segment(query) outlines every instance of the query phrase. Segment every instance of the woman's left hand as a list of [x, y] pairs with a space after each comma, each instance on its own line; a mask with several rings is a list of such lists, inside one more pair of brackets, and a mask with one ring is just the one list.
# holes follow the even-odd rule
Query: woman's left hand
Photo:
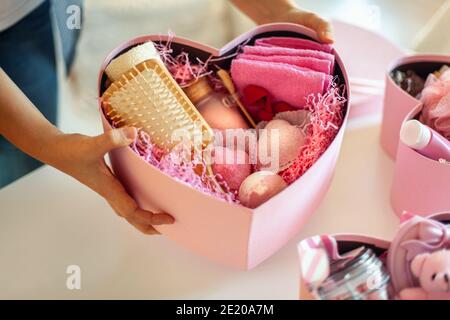
[[272, 22], [287, 22], [296, 23], [304, 26], [314, 30], [317, 34], [319, 40], [325, 43], [333, 43], [334, 39], [333, 37], [333, 33], [331, 24], [326, 20], [318, 15], [312, 12], [307, 11], [294, 7], [278, 15], [274, 15]]
[[255, 22], [258, 24], [272, 23], [277, 22], [287, 22], [299, 24], [309, 28], [315, 31], [320, 41], [326, 43], [333, 43], [333, 33], [331, 24], [327, 20], [312, 12], [299, 8], [292, 0], [230, 0], [234, 5]]

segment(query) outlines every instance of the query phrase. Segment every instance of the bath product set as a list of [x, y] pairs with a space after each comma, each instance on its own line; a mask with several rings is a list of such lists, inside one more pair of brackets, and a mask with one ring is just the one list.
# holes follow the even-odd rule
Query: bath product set
[[450, 237], [449, 214], [445, 213], [426, 218], [410, 214], [404, 214], [399, 229], [392, 242], [373, 238], [354, 235], [318, 236], [307, 239], [301, 242], [298, 247], [300, 262], [301, 277], [300, 282], [301, 288], [300, 297], [304, 299], [343, 300], [386, 300], [390, 299], [409, 300], [449, 300], [450, 255]]
[[404, 90], [421, 101], [423, 105], [421, 112], [417, 117], [421, 122], [417, 120], [409, 120], [404, 122], [400, 130], [400, 139], [403, 143], [417, 151], [424, 156], [436, 161], [449, 161], [450, 157], [450, 118], [450, 69], [445, 65], [438, 70], [429, 74], [425, 81], [412, 70], [408, 70], [404, 73], [399, 71], [394, 72], [392, 76], [395, 82]]
[[394, 62], [386, 74], [386, 81], [381, 129], [381, 145], [384, 150], [395, 162], [394, 175], [390, 195], [391, 206], [397, 215], [401, 216], [404, 211], [415, 212], [424, 216], [434, 212], [440, 212], [447, 211], [450, 206], [450, 189], [449, 150], [450, 82], [450, 72], [448, 68], [450, 64], [450, 56], [434, 54], [415, 54], [410, 56], [403, 57]]
[[[386, 152], [395, 159], [395, 170], [391, 193], [391, 203], [394, 210], [401, 220], [400, 227], [392, 242], [366, 237], [352, 236], [350, 240], [336, 235], [342, 246], [353, 245], [364, 245], [378, 251], [379, 260], [383, 262], [389, 281], [387, 292], [389, 299], [412, 300], [450, 300], [449, 288], [450, 268], [450, 216], [447, 212], [450, 207], [450, 199], [448, 195], [450, 191], [450, 168], [446, 163], [450, 157], [449, 125], [450, 107], [450, 71], [447, 66], [450, 62], [450, 56], [417, 55], [401, 59], [388, 74], [387, 78], [381, 141]], [[421, 215], [405, 214], [405, 212], [417, 212]], [[429, 215], [434, 212], [446, 212], [442, 214]], [[376, 286], [374, 291], [379, 291], [381, 287]]]
[[109, 152], [111, 168], [128, 192], [144, 210], [169, 212], [175, 219], [175, 224], [154, 226], [164, 236], [191, 251], [226, 266], [246, 270], [256, 267], [282, 247], [297, 233], [320, 204], [330, 184], [338, 157], [349, 112], [348, 76], [340, 56], [333, 47], [319, 43], [313, 31], [297, 24], [278, 23], [258, 26], [239, 36], [220, 49], [171, 35], [148, 35], [129, 40], [113, 49], [100, 68], [98, 87], [99, 109], [104, 131], [125, 125], [138, 127], [138, 139], [129, 147], [115, 149]]
[[335, 137], [343, 121], [345, 101], [343, 81], [334, 75], [335, 58], [330, 45], [320, 44], [311, 40], [288, 37], [266, 37], [257, 39], [254, 44], [241, 46], [231, 59], [229, 71], [219, 66], [221, 59], [209, 57], [203, 60], [182, 50], [175, 53], [170, 40], [165, 42], [149, 41], [134, 47], [116, 57], [106, 66], [105, 71], [109, 81], [101, 97], [102, 107], [105, 117], [113, 127], [132, 126], [139, 128], [138, 140], [131, 148], [149, 163], [174, 178], [210, 195], [251, 208], [256, 208], [280, 192], [304, 174], [324, 152]]
[[436, 161], [450, 161], [450, 70], [448, 66], [444, 65], [438, 70], [429, 74], [425, 80], [423, 79], [412, 70], [408, 70], [404, 73], [400, 71], [395, 71], [392, 75], [395, 82], [404, 90], [421, 101], [423, 105], [421, 112], [417, 118], [421, 121], [415, 120], [409, 120], [404, 122], [400, 131], [400, 140], [408, 146], [416, 150], [424, 156]]
[[[391, 196], [391, 204], [401, 221], [399, 229], [391, 242], [367, 236], [339, 234], [335, 236], [317, 236], [302, 241], [298, 246], [301, 272], [300, 287], [300, 298], [305, 299], [348, 300], [450, 300], [450, 245], [449, 182], [450, 168], [447, 163], [450, 156], [449, 126], [450, 104], [450, 71], [447, 66], [450, 62], [450, 56], [417, 55], [401, 59], [387, 74], [381, 141], [383, 148], [396, 161]], [[406, 212], [419, 212], [415, 216]], [[434, 212], [446, 212], [439, 214], [429, 215]]]
[[[348, 77], [338, 53], [330, 46], [316, 42], [312, 32], [300, 26], [287, 24], [273, 24], [258, 27], [240, 36], [219, 50], [182, 38], [153, 35], [133, 39], [119, 46], [107, 57], [100, 71], [99, 96], [104, 131], [124, 124], [139, 127], [139, 139], [129, 148], [120, 148], [110, 152], [112, 168], [129, 193], [145, 210], [170, 212], [175, 218], [176, 224], [157, 226], [158, 231], [190, 250], [222, 264], [246, 270], [253, 268], [272, 255], [297, 233], [320, 203], [330, 183], [339, 151], [348, 114]], [[405, 192], [405, 188], [435, 184], [446, 190], [448, 183], [442, 164], [431, 159], [443, 157], [446, 151], [441, 115], [442, 97], [446, 70], [440, 68], [450, 60], [442, 59], [445, 63], [434, 63], [427, 70], [402, 67], [398, 85], [389, 72], [388, 86], [398, 100], [388, 110], [409, 110], [399, 117], [392, 117], [398, 141], [400, 137], [400, 124], [416, 103], [421, 105], [406, 120], [416, 120], [407, 126], [402, 135], [415, 149], [402, 142], [399, 147], [400, 170], [396, 170], [396, 189], [401, 196], [392, 196], [394, 209], [399, 214], [405, 210], [427, 214], [448, 210], [448, 199], [430, 188]], [[387, 256], [392, 256], [389, 242], [354, 235], [346, 239], [335, 236], [339, 255], [329, 255], [328, 244], [306, 252], [319, 254], [318, 265], [305, 275], [310, 293], [322, 299], [389, 299], [432, 292], [425, 282], [421, 285], [418, 272], [409, 260], [390, 263]], [[189, 144], [188, 157], [183, 153], [178, 142], [168, 138], [185, 125]], [[417, 258], [417, 262], [445, 261], [439, 254], [432, 253], [429, 259]], [[410, 178], [433, 179], [432, 183], [409, 183]], [[397, 286], [401, 274], [409, 274], [410, 281]], [[431, 170], [417, 170], [421, 165], [432, 165]], [[270, 162], [272, 154], [277, 159], [275, 167]], [[415, 289], [404, 295], [400, 295], [400, 290]], [[429, 106], [429, 111], [422, 112], [425, 103]], [[385, 140], [397, 144], [393, 136]], [[433, 96], [436, 88], [440, 94]]]

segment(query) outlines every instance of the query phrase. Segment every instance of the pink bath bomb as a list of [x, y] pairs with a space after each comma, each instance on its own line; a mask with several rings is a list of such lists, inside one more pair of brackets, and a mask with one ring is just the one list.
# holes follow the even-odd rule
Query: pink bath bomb
[[244, 151], [240, 149], [235, 149], [227, 148], [216, 146], [214, 150], [213, 159], [212, 169], [214, 173], [221, 176], [231, 190], [238, 190], [241, 184], [251, 173], [251, 166], [248, 154]]
[[[277, 119], [271, 121], [265, 126], [266, 132], [262, 132], [258, 141], [258, 159], [259, 167], [263, 169], [269, 169], [275, 171], [284, 169], [289, 163], [297, 158], [305, 142], [305, 137], [302, 130], [286, 121]], [[275, 153], [278, 148], [278, 154]], [[278, 155], [278, 161], [276, 156], [276, 155]]]
[[272, 197], [280, 192], [287, 187], [287, 183], [278, 175], [270, 171], [259, 171], [252, 174], [245, 179], [242, 183], [239, 189], [239, 199], [242, 204], [247, 207], [251, 208], [255, 208], [268, 200]]

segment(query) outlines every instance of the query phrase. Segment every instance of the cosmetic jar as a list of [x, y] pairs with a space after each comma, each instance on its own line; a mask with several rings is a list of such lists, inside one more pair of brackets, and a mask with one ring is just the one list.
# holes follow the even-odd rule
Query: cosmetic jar
[[351, 252], [354, 254], [347, 254], [345, 258], [333, 261], [330, 265], [330, 276], [318, 287], [316, 292], [320, 299], [325, 300], [389, 300], [389, 286], [390, 278], [384, 267], [382, 262], [370, 248], [361, 247]]

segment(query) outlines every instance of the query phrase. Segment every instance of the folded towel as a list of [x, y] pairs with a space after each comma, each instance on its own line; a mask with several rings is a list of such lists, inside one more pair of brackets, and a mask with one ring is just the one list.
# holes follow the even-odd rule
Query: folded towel
[[271, 63], [260, 61], [244, 59], [233, 59], [231, 66], [231, 74], [234, 82], [240, 92], [249, 85], [255, 85], [264, 88], [270, 92], [276, 101], [283, 101], [298, 108], [305, 106], [307, 96], [311, 94], [322, 94], [327, 89], [332, 77], [323, 73], [314, 71], [288, 64], [271, 62]]
[[333, 49], [332, 45], [328, 44], [324, 44], [309, 40], [305, 39], [296, 38], [288, 37], [270, 37], [266, 38], [258, 39], [255, 41], [255, 45], [260, 46], [278, 47], [282, 47], [296, 49], [305, 49], [321, 51], [328, 53], [332, 53]]
[[331, 62], [327, 60], [323, 60], [316, 58], [311, 57], [293, 56], [273, 55], [269, 56], [265, 56], [249, 54], [240, 54], [236, 59], [241, 59], [254, 60], [268, 62], [284, 63], [310, 69], [314, 71], [321, 72], [327, 74], [331, 74]]
[[304, 49], [296, 49], [280, 47], [256, 46], [243, 46], [243, 54], [248, 54], [264, 56], [280, 55], [287, 56], [293, 56], [308, 57], [315, 58], [328, 61], [331, 63], [331, 70], [330, 74], [334, 73], [334, 68], [335, 58], [333, 54], [328, 53], [320, 51]]

